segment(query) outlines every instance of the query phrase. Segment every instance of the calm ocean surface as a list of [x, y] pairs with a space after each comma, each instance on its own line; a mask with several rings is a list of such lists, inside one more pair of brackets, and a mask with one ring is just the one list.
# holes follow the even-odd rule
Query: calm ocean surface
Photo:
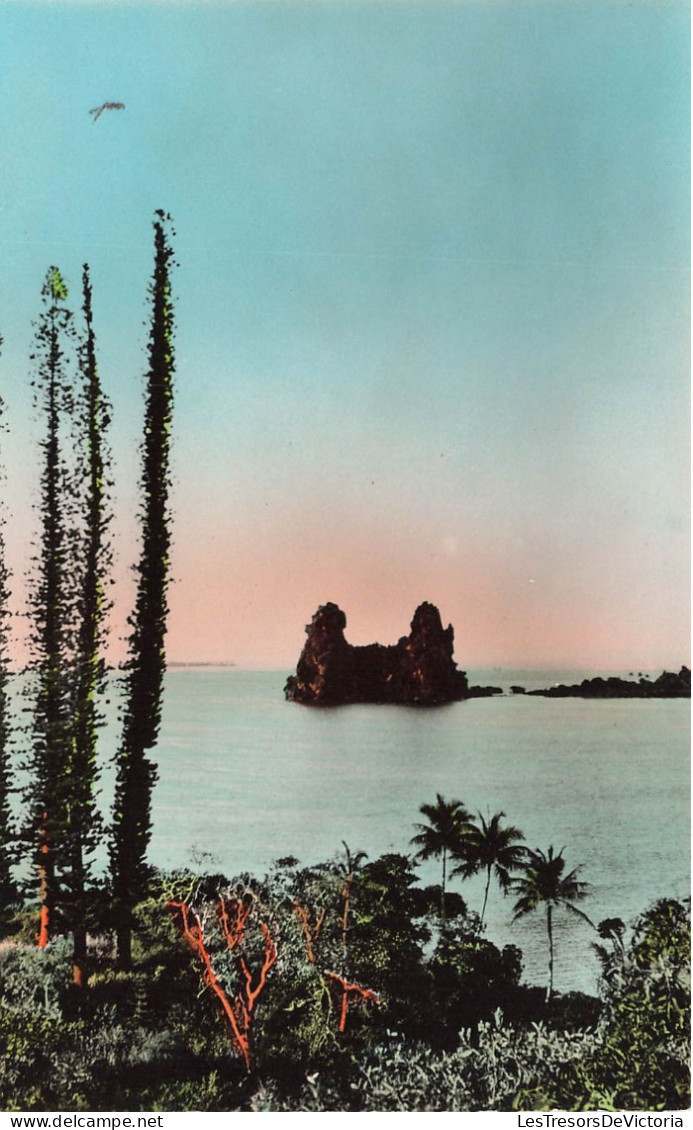
[[[582, 878], [592, 885], [592, 897], [582, 905], [593, 920], [616, 915], [628, 921], [660, 897], [686, 897], [689, 892], [689, 781], [690, 707], [689, 701], [557, 700], [508, 695], [427, 709], [365, 705], [313, 710], [283, 700], [284, 672], [246, 672], [234, 669], [193, 668], [168, 671], [162, 732], [155, 756], [161, 775], [154, 794], [151, 860], [162, 867], [190, 865], [196, 852], [211, 852], [214, 866], [230, 876], [244, 870], [262, 875], [276, 858], [295, 854], [305, 865], [335, 856], [345, 839], [352, 850], [364, 850], [373, 858], [386, 851], [408, 852], [420, 804], [442, 796], [461, 799], [471, 810], [502, 811], [523, 830], [529, 847], [564, 848], [568, 868], [583, 865]], [[540, 914], [512, 924], [512, 902], [491, 886], [486, 935], [497, 944], [515, 943], [524, 951], [526, 980], [546, 983], [547, 952], [544, 917]], [[556, 915], [556, 987], [593, 991], [599, 969], [591, 949], [594, 933], [574, 916]], [[580, 678], [584, 673], [469, 671], [470, 682], [533, 687]], [[457, 887], [472, 909], [480, 910], [484, 884], [478, 879]], [[439, 881], [439, 867], [433, 862], [420, 870], [424, 882]]]

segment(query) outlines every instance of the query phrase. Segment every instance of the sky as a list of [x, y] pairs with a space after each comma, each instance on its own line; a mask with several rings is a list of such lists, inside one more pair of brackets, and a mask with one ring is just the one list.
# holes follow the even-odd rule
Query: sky
[[[294, 668], [313, 611], [328, 600], [344, 608], [351, 643], [396, 642], [422, 600], [433, 601], [455, 629], [455, 656], [461, 668], [677, 669], [689, 657], [689, 5], [683, 0], [242, 0], [157, 3], [0, 0], [0, 334], [0, 382], [8, 428], [2, 439], [7, 542], [18, 609], [36, 533], [39, 422], [31, 406], [29, 355], [46, 269], [58, 264], [78, 309], [81, 264], [90, 262], [101, 377], [112, 402], [116, 568], [113, 655], [122, 650], [137, 550], [137, 487], [154, 210], [169, 210], [175, 224], [176, 378], [173, 468], [174, 545], [168, 654], [173, 661], [230, 661], [243, 667]], [[124, 102], [125, 110], [88, 114], [106, 100]]]

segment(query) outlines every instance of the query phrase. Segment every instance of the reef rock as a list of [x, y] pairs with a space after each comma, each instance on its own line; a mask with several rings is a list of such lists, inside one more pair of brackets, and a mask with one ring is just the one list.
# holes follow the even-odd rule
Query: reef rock
[[646, 678], [640, 678], [637, 682], [613, 676], [607, 678], [597, 677], [583, 680], [580, 684], [565, 685], [559, 684], [549, 688], [530, 691], [529, 695], [553, 697], [612, 698], [691, 698], [691, 670], [683, 665], [678, 673], [665, 671], [655, 680], [651, 682]]
[[296, 675], [290, 676], [284, 688], [287, 699], [309, 705], [338, 705], [348, 703], [381, 703], [435, 705], [467, 698], [469, 690], [465, 673], [458, 670], [453, 657], [454, 632], [451, 624], [444, 630], [438, 609], [426, 601], [416, 609], [409, 634], [394, 645], [371, 644], [364, 646], [353, 646], [345, 639], [346, 615], [335, 603], [320, 606], [306, 629], [307, 639], [297, 665]]

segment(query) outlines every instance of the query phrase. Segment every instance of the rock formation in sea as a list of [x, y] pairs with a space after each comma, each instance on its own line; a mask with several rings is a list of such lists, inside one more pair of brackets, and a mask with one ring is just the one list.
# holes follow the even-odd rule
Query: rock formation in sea
[[580, 684], [565, 685], [559, 684], [545, 689], [529, 691], [529, 695], [552, 697], [617, 698], [691, 698], [691, 670], [684, 665], [678, 673], [665, 671], [654, 681], [644, 678], [635, 681], [613, 676], [607, 678], [597, 677], [583, 680]]
[[469, 694], [466, 674], [458, 669], [453, 657], [454, 632], [451, 625], [443, 628], [438, 608], [425, 601], [415, 611], [409, 634], [393, 645], [370, 644], [365, 646], [353, 646], [345, 639], [346, 615], [336, 604], [330, 602], [319, 607], [306, 629], [307, 638], [294, 675], [289, 677], [284, 689], [287, 699], [304, 704], [317, 705], [337, 705], [349, 703], [380, 703], [436, 705], [467, 698]]
[[496, 696], [505, 694], [503, 688], [493, 685], [478, 685], [469, 687], [467, 697], [472, 698], [480, 698]]

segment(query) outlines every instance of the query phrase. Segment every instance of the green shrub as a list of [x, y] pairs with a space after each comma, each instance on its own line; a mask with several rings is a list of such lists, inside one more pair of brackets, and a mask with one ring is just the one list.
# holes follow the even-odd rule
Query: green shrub
[[105, 1087], [116, 1068], [128, 1062], [130, 1042], [124, 1029], [105, 1022], [102, 1016], [98, 1023], [89, 1025], [81, 1021], [69, 1022], [39, 1013], [33, 1015], [27, 1011], [10, 1010], [3, 1007], [0, 1011], [0, 1101], [3, 1110], [81, 1110], [100, 1109]]
[[408, 1044], [396, 1038], [371, 1050], [346, 1078], [313, 1076], [307, 1079], [298, 1099], [287, 1103], [272, 1086], [262, 1088], [255, 1097], [253, 1110], [276, 1111], [453, 1112], [488, 1110], [508, 1111], [514, 1109], [518, 1094], [538, 1095], [543, 1079], [555, 1077], [565, 1065], [579, 1059], [591, 1045], [593, 1037], [584, 1033], [561, 1033], [536, 1024], [525, 1030], [503, 1024], [498, 1013], [492, 1021], [481, 1023], [476, 1031], [463, 1033], [456, 1052], [433, 1055], [427, 1046]]
[[657, 1110], [688, 1109], [690, 1102], [690, 908], [675, 900], [662, 900], [636, 921], [628, 948], [616, 942], [613, 953], [601, 952], [604, 968], [605, 1009], [597, 1028], [596, 1051], [565, 1074], [551, 1096], [553, 1103], [566, 1109]]
[[6, 942], [0, 950], [0, 1004], [6, 1009], [54, 1019], [62, 1017], [72, 990], [71, 944], [68, 939], [58, 938], [41, 950], [36, 945], [16, 942]]

